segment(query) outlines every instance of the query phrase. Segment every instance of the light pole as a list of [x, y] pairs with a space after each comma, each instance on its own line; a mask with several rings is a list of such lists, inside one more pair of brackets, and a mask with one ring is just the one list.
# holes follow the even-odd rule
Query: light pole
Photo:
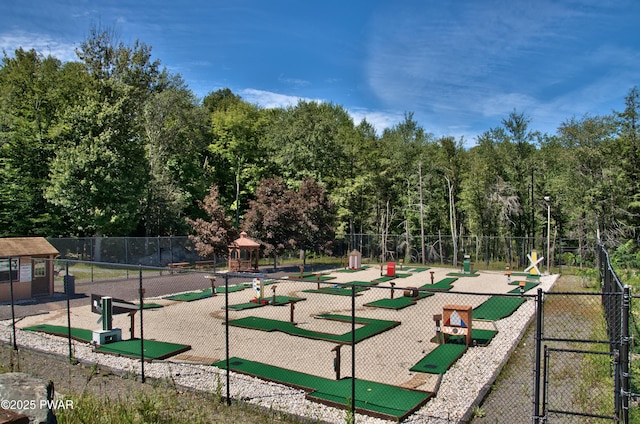
[[547, 207], [547, 253], [546, 251], [547, 257], [547, 275], [550, 275], [550, 261], [551, 257], [550, 252], [550, 203], [551, 199], [548, 195], [543, 197], [546, 203]]

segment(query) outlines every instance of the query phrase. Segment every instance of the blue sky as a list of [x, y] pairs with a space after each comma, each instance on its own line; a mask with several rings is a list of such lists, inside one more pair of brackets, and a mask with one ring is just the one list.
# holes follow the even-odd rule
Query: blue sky
[[357, 123], [364, 117], [380, 131], [401, 122], [408, 111], [426, 131], [438, 136], [464, 137], [466, 146], [474, 145], [477, 135], [496, 126], [514, 110], [531, 118], [530, 129], [554, 134], [558, 126], [569, 118], [607, 114], [624, 109], [624, 97], [633, 86], [640, 85], [640, 3], [636, 0], [387, 0], [245, 0], [149, 1], [101, 0], [0, 0], [0, 48], [11, 54], [17, 47], [32, 48], [65, 61], [76, 60], [74, 48], [87, 37], [91, 26], [114, 29], [122, 42], [130, 45], [137, 39], [152, 47], [152, 53], [170, 72], [179, 73], [198, 97], [226, 86], [249, 101], [267, 107], [292, 105], [300, 99], [334, 102], [346, 108]]

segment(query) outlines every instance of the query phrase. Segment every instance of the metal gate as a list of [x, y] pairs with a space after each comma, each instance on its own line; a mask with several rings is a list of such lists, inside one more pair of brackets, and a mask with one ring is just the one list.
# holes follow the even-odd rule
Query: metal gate
[[623, 286], [611, 268], [606, 251], [602, 250], [600, 266], [600, 290], [591, 292], [537, 292], [537, 316], [535, 341], [533, 423], [562, 422], [629, 422], [629, 406], [631, 397], [629, 365], [630, 357], [629, 338], [630, 292], [628, 286]]

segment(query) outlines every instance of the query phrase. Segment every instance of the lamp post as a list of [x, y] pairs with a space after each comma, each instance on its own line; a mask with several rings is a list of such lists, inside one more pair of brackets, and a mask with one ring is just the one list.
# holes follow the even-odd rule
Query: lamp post
[[547, 274], [550, 275], [550, 261], [551, 257], [550, 252], [550, 203], [551, 199], [548, 195], [543, 197], [546, 203], [547, 207]]

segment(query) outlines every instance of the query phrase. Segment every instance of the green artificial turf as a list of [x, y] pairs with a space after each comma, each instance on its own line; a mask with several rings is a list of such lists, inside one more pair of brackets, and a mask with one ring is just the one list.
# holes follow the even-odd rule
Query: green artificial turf
[[289, 304], [292, 301], [296, 302], [300, 301], [305, 300], [304, 298], [284, 296], [276, 296], [275, 303], [273, 301], [273, 296], [265, 297], [264, 300], [267, 300], [269, 303], [250, 302], [232, 305], [229, 305], [229, 309], [238, 311], [240, 310], [251, 309], [268, 305], [280, 306]]
[[[165, 359], [191, 349], [191, 347], [186, 345], [144, 339], [144, 355], [145, 359]], [[140, 339], [129, 340], [109, 343], [95, 348], [96, 352], [106, 353], [136, 358], [141, 358], [141, 346], [142, 344]]]
[[[175, 355], [190, 349], [191, 346], [172, 343], [163, 342], [152, 340], [144, 340], [144, 351], [146, 359], [164, 359]], [[129, 340], [109, 343], [102, 346], [95, 347], [97, 352], [140, 358], [141, 344], [140, 339]], [[31, 331], [36, 331], [63, 337], [68, 337], [68, 327], [45, 324], [40, 324], [33, 326], [24, 328], [24, 330]], [[92, 330], [81, 329], [71, 327], [71, 335], [73, 339], [88, 343], [92, 342]]]
[[[156, 303], [144, 303], [143, 305], [143, 309], [158, 309], [163, 307], [163, 305]], [[139, 303], [137, 306], [139, 307]]]
[[220, 286], [216, 287], [216, 293], [222, 293], [229, 292], [229, 293], [241, 291], [247, 288], [253, 287], [251, 283], [243, 283], [245, 284], [232, 285], [228, 286], [228, 288], [224, 286]]
[[[539, 285], [539, 283], [535, 282], [525, 282], [524, 288], [524, 292], [526, 292], [535, 287]], [[518, 285], [518, 287], [509, 291], [508, 293], [511, 293], [520, 294], [519, 282], [514, 282], [516, 283], [510, 283], [510, 285]]]
[[466, 351], [467, 346], [463, 344], [445, 343], [438, 346], [412, 367], [411, 366], [410, 371], [432, 374], [444, 374], [462, 355]]
[[386, 276], [382, 276], [373, 280], [371, 282], [382, 283], [395, 279], [395, 277]]
[[512, 272], [511, 276], [524, 276], [528, 278], [526, 279], [539, 279], [540, 277], [540, 275], [534, 275], [527, 272]]
[[463, 277], [477, 277], [479, 276], [478, 271], [474, 270], [473, 270], [469, 272], [471, 273], [457, 272], [451, 272], [447, 274], [448, 276]]
[[420, 289], [431, 291], [447, 291], [453, 289], [452, 283], [459, 279], [455, 277], [448, 277], [450, 278], [445, 278], [433, 284], [426, 284], [420, 287]]
[[[68, 337], [69, 332], [68, 327], [64, 326], [51, 325], [47, 324], [41, 324], [23, 328], [23, 330], [37, 332], [41, 332], [58, 336], [64, 337]], [[71, 337], [72, 339], [84, 342], [92, 342], [92, 331], [90, 330], [75, 328], [71, 327]]]
[[402, 309], [415, 304], [417, 300], [418, 300], [435, 295], [431, 292], [419, 292], [417, 297], [403, 296], [397, 297], [392, 299], [388, 298], [382, 299], [364, 304], [364, 306], [368, 306], [382, 308], [393, 309], [397, 310]]
[[418, 273], [423, 272], [430, 269], [429, 267], [414, 267], [410, 268], [407, 268], [407, 271], [413, 273]]
[[[339, 284], [337, 288], [332, 286], [330, 287], [323, 287], [319, 289], [307, 289], [302, 292], [309, 293], [313, 293], [328, 294], [344, 296], [352, 296], [352, 288], [343, 286]], [[356, 296], [359, 293], [369, 289], [366, 287], [356, 287], [355, 290]]]
[[412, 275], [411, 273], [397, 273], [394, 275], [398, 278], [404, 278], [408, 277]]
[[[236, 357], [228, 359], [230, 370], [301, 389], [308, 391], [307, 398], [321, 403], [343, 408], [347, 408], [352, 395], [352, 384], [355, 384], [355, 399], [354, 406], [358, 412], [398, 422], [404, 419], [427, 402], [432, 397], [433, 393], [408, 389], [386, 384], [364, 380], [347, 378], [338, 380], [328, 379]], [[226, 360], [211, 364], [225, 370], [227, 366]]]
[[[229, 321], [229, 325], [245, 328], [271, 332], [272, 331], [278, 331], [295, 336], [346, 344], [351, 344], [352, 338], [352, 331], [341, 334], [333, 334], [313, 331], [297, 327], [294, 323], [252, 316]], [[354, 335], [356, 343], [400, 325], [400, 322], [394, 321], [380, 320], [356, 317], [355, 320], [361, 327], [356, 329]], [[327, 319], [351, 323], [351, 316], [329, 314], [315, 316], [319, 319]]]
[[[497, 334], [497, 330], [477, 329], [472, 329], [472, 343], [478, 346], [484, 346], [488, 345], [495, 336]], [[447, 343], [464, 344], [466, 343], [466, 336], [457, 336], [447, 335]], [[435, 336], [432, 340], [432, 342], [436, 342]]]
[[525, 298], [516, 296], [493, 296], [473, 310], [472, 315], [474, 319], [495, 321], [511, 315], [525, 300]]
[[211, 288], [209, 288], [201, 291], [184, 293], [176, 295], [171, 295], [164, 298], [177, 301], [184, 301], [188, 302], [203, 299], [208, 298], [212, 296], [212, 292]]

